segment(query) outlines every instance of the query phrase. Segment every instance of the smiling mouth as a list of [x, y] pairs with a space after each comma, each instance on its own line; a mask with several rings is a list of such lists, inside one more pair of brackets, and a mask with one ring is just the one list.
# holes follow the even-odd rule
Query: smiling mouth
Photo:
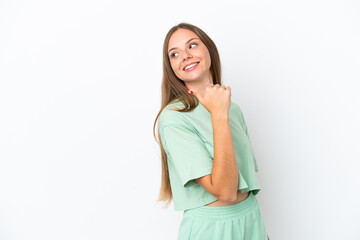
[[[194, 63], [189, 65], [182, 70], [187, 71], [190, 69], [192, 69], [196, 67], [199, 63], [200, 62], [196, 62]], [[188, 67], [188, 66], [192, 66], [193, 67]]]

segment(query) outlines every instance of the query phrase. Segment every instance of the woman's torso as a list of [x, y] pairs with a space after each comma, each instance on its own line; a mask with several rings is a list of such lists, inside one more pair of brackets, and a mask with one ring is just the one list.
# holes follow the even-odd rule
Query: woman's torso
[[[174, 195], [174, 209], [180, 211], [201, 206], [224, 206], [238, 203], [246, 199], [249, 195], [248, 191], [253, 191], [255, 195], [261, 189], [256, 175], [257, 167], [255, 159], [252, 151], [250, 139], [248, 138], [247, 129], [241, 109], [236, 103], [232, 102], [229, 111], [229, 120], [231, 129], [239, 176], [238, 189], [243, 192], [238, 191], [236, 201], [230, 203], [219, 200], [198, 185], [193, 179], [200, 176], [186, 177], [189, 170], [188, 166], [192, 166], [192, 160], [187, 163], [181, 160], [187, 158], [187, 151], [183, 150], [183, 146], [176, 143], [169, 135], [165, 136], [163, 130], [168, 126], [177, 126], [178, 131], [186, 136], [189, 132], [182, 132], [179, 130], [189, 130], [197, 135], [194, 138], [197, 142], [203, 153], [200, 157], [205, 161], [198, 163], [199, 168], [194, 167], [193, 171], [208, 169], [203, 175], [211, 174], [211, 164], [205, 162], [214, 157], [213, 133], [211, 115], [200, 103], [193, 111], [185, 112], [174, 111], [174, 107], [182, 109], [183, 105], [179, 102], [170, 105], [165, 109], [160, 116], [160, 123], [159, 128], [160, 134], [163, 139], [167, 138], [168, 142], [172, 142], [173, 154], [172, 158], [165, 140], [163, 143], [164, 148], [168, 155], [169, 165], [169, 174], [171, 186]], [[187, 149], [191, 149], [193, 145], [188, 145]], [[176, 135], [175, 139], [180, 137]], [[179, 172], [183, 172], [182, 176]], [[177, 164], [177, 169], [174, 164]], [[204, 167], [199, 167], [203, 164]]]
[[237, 200], [233, 202], [227, 202], [219, 200], [217, 200], [206, 205], [207, 206], [215, 206], [213, 207], [223, 206], [232, 205], [240, 202], [244, 200], [248, 197], [249, 193], [250, 192], [245, 192], [243, 193], [239, 190], [238, 189], [237, 196]]

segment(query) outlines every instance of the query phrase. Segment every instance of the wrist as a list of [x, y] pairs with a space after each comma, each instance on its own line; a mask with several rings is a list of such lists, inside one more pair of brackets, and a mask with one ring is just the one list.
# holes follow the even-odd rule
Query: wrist
[[228, 112], [214, 112], [216, 113], [211, 113], [211, 116], [212, 120], [228, 120], [229, 118]]

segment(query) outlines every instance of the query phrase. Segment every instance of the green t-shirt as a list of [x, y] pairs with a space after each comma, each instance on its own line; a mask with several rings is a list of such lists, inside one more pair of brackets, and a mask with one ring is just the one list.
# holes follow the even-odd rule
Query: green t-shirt
[[[175, 211], [181, 211], [206, 205], [218, 199], [212, 195], [194, 180], [195, 179], [212, 173], [213, 160], [214, 156], [212, 120], [210, 112], [199, 102], [198, 106], [190, 112], [179, 112], [175, 110], [169, 110], [175, 108], [181, 108], [184, 106], [180, 101], [176, 101], [167, 105], [160, 114], [159, 119], [159, 131], [163, 147], [167, 154], [169, 175]], [[231, 101], [229, 112], [229, 120], [239, 174], [239, 181], [238, 188], [243, 192], [253, 191], [255, 196], [261, 189], [256, 173], [258, 168], [251, 144], [243, 114], [239, 106], [235, 103]]]

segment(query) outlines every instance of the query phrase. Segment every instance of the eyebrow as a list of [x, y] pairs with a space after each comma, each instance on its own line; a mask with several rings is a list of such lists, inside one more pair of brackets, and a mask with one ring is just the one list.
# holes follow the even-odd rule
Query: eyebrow
[[[199, 39], [197, 38], [193, 38], [189, 39], [186, 43], [186, 44], [190, 42], [190, 41], [194, 39]], [[168, 54], [171, 50], [176, 49], [176, 47], [172, 48], [168, 51]]]

